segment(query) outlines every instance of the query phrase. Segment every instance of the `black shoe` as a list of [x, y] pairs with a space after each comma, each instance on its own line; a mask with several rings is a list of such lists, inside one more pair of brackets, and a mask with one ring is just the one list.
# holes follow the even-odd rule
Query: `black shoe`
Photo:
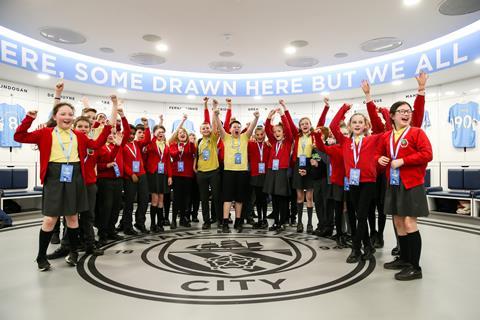
[[307, 224], [307, 234], [313, 234], [313, 225], [309, 224]]
[[397, 246], [393, 248], [391, 252], [391, 255], [394, 256], [400, 256], [400, 248]]
[[158, 229], [159, 234], [160, 232], [164, 232], [164, 228], [163, 223], [160, 223], [157, 225]]
[[207, 230], [211, 228], [211, 224], [209, 222], [205, 222], [202, 226], [203, 231], [204, 230]]
[[280, 229], [279, 225], [275, 224], [274, 224], [267, 230], [272, 231], [278, 231]]
[[412, 265], [408, 262], [404, 261], [399, 257], [395, 257], [393, 261], [389, 262], [388, 262], [383, 265], [385, 269], [392, 270], [403, 270], [403, 269], [411, 266]]
[[90, 246], [86, 248], [85, 254], [88, 255], [99, 256], [104, 255], [104, 250], [96, 247], [94, 246]]
[[296, 232], [299, 233], [303, 233], [304, 230], [303, 223], [299, 222], [297, 225]]
[[331, 228], [326, 228], [322, 231], [321, 236], [322, 237], [328, 238], [332, 237], [333, 233], [333, 229]]
[[262, 220], [260, 225], [260, 229], [268, 229], [268, 222], [265, 218], [265, 220]]
[[177, 228], [177, 224], [175, 220], [172, 220], [171, 224], [170, 225], [170, 229], [173, 230]]
[[[290, 222], [290, 226], [293, 227], [297, 226], [297, 222], [295, 218], [292, 218]], [[300, 221], [299, 223], [301, 223]]]
[[376, 250], [371, 246], [368, 246], [364, 248], [364, 254], [362, 254], [362, 260], [366, 261], [369, 260], [374, 259], [374, 254]]
[[190, 222], [188, 220], [184, 219], [183, 218], [183, 222], [181, 218], [180, 222], [180, 226], [187, 227], [185, 228], [190, 228], [191, 226]]
[[74, 251], [72, 251], [65, 257], [65, 261], [66, 261], [68, 265], [72, 266], [76, 266], [77, 265], [78, 257], [78, 252]]
[[222, 232], [225, 233], [230, 233], [230, 231], [228, 223], [224, 223], [222, 226]]
[[193, 216], [195, 217], [192, 217], [192, 222], [195, 223], [199, 223], [199, 220], [197, 216]]
[[125, 235], [138, 235], [138, 233], [132, 228], [127, 228], [129, 229], [125, 229], [124, 232]]
[[338, 247], [343, 248], [349, 247], [346, 241], [345, 236], [342, 234], [337, 234], [336, 237], [336, 243]]
[[228, 224], [232, 224], [233, 222], [233, 221], [229, 216], [228, 220]]
[[122, 224], [119, 224], [116, 228], [115, 226], [115, 231], [118, 232], [120, 232], [124, 230], [124, 226], [123, 228]]
[[55, 232], [55, 234], [54, 232], [50, 241], [51, 244], [60, 244], [60, 242], [59, 233]]
[[362, 254], [360, 250], [356, 249], [352, 249], [352, 250], [346, 261], [346, 262], [351, 264], [356, 263], [357, 263], [360, 261]]
[[243, 219], [236, 219], [234, 225], [234, 229], [235, 229], [239, 232], [241, 232], [243, 229]]
[[50, 263], [49, 262], [46, 257], [37, 257], [36, 261], [38, 266], [39, 271], [48, 271], [51, 267]]
[[108, 244], [109, 242], [107, 238], [100, 237], [98, 242], [99, 246], [104, 246]]
[[163, 222], [163, 226], [165, 227], [166, 226], [170, 226], [171, 224], [171, 223], [167, 217]]
[[286, 231], [287, 230], [287, 226], [289, 225], [285, 224], [282, 224], [278, 230], [281, 231]]
[[273, 212], [271, 213], [268, 215], [267, 214], [267, 219], [275, 219], [275, 216]]
[[151, 225], [150, 230], [151, 233], [158, 233], [159, 231], [159, 227], [156, 225]]
[[258, 215], [256, 213], [252, 213], [252, 218], [258, 218]]
[[261, 221], [257, 222], [252, 225], [252, 229], [257, 230], [261, 228], [261, 222], [259, 222]]
[[135, 224], [134, 223], [134, 227], [138, 229], [141, 233], [146, 234], [150, 233], [149, 232], [146, 228], [145, 225]]
[[108, 234], [106, 239], [111, 240], [117, 241], [119, 240], [123, 240], [124, 238], [124, 237], [116, 233], [111, 233], [113, 234]]
[[418, 279], [422, 279], [423, 275], [422, 274], [422, 269], [420, 268], [415, 268], [412, 266], [408, 266], [410, 267], [405, 268], [394, 276], [396, 280], [403, 281], [408, 281]]
[[373, 248], [379, 249], [384, 247], [384, 240], [382, 235], [378, 234], [377, 235], [373, 245], [375, 247]]
[[255, 223], [255, 222], [253, 218], [254, 217], [251, 217], [247, 218], [247, 220], [246, 224], [252, 225], [252, 227]]
[[63, 246], [58, 247], [53, 253], [49, 254], [46, 255], [46, 259], [52, 260], [60, 258], [67, 256], [70, 250], [67, 248]]

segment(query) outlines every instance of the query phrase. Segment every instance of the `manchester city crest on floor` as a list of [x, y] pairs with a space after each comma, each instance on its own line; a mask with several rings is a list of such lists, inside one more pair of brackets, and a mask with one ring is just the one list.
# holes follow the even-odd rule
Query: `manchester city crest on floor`
[[375, 269], [375, 261], [363, 262], [353, 265], [343, 262], [350, 249], [340, 250], [334, 246], [334, 242], [308, 235], [291, 232], [276, 233], [253, 230], [246, 230], [238, 234], [225, 234], [198, 230], [200, 231], [168, 232], [163, 234], [133, 237], [107, 245], [105, 256], [88, 256], [81, 260], [78, 266], [78, 270], [83, 279], [100, 288], [111, 292], [137, 298], [177, 303], [220, 304], [259, 303], [303, 298], [335, 291], [354, 284], [368, 276]]

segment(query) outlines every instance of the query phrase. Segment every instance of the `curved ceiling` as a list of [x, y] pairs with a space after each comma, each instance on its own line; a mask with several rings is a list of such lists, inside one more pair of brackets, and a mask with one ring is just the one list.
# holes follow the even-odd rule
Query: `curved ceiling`
[[[369, 40], [382, 37], [396, 37], [404, 42], [397, 50], [401, 50], [415, 46], [449, 33], [480, 19], [480, 11], [458, 16], [441, 15], [438, 8], [443, 1], [435, 0], [424, 0], [414, 7], [404, 7], [402, 0], [327, 1], [309, 0], [286, 1], [264, 0], [197, 0], [155, 1], [141, 0], [124, 2], [111, 0], [62, 2], [51, 0], [5, 0], [0, 2], [0, 24], [38, 40], [69, 50], [95, 57], [123, 63], [134, 64], [130, 59], [130, 55], [141, 53], [160, 55], [165, 58], [165, 62], [151, 67], [169, 70], [196, 72], [220, 72], [211, 69], [210, 65], [215, 62], [221, 67], [237, 61], [242, 69], [235, 69], [234, 73], [247, 73], [289, 71], [303, 69], [287, 65], [287, 59], [309, 57], [311, 61], [318, 61], [317, 67], [350, 62], [379, 56], [385, 52], [372, 53], [361, 50], [361, 44]], [[62, 44], [49, 41], [40, 35], [40, 29], [47, 26], [65, 28], [78, 32], [86, 38], [86, 42], [81, 44]], [[158, 35], [169, 48], [168, 52], [156, 51], [154, 42], [145, 41], [142, 37], [148, 34]], [[309, 45], [298, 48], [295, 54], [287, 55], [283, 49], [295, 40], [305, 40]], [[346, 57], [334, 57], [339, 53], [348, 53]], [[303, 63], [309, 59], [299, 59]], [[112, 48], [114, 53], [105, 48]], [[163, 59], [152, 59], [159, 62]]]

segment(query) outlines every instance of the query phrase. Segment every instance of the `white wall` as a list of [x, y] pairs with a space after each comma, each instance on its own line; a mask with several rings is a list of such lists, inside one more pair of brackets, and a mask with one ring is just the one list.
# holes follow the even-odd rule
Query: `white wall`
[[[448, 168], [464, 166], [480, 167], [480, 147], [465, 150], [454, 148], [451, 141], [451, 134], [452, 128], [448, 121], [448, 111], [451, 105], [464, 100], [480, 102], [480, 91], [476, 92], [474, 88], [480, 88], [480, 77], [434, 87], [427, 88], [427, 98], [426, 109], [430, 114], [431, 127], [426, 130], [431, 141], [434, 152], [434, 159], [430, 166], [432, 170], [432, 185], [441, 185], [447, 187], [447, 172]], [[196, 131], [203, 119], [203, 105], [199, 103], [165, 103], [128, 100], [125, 103], [125, 110], [128, 120], [133, 123], [137, 119], [144, 116], [157, 121], [160, 114], [164, 114], [164, 123], [169, 134], [174, 120], [181, 118], [182, 114], [187, 113], [190, 120], [194, 122]], [[12, 83], [7, 81], [0, 80], [0, 103], [19, 104], [26, 109], [39, 109], [39, 116], [33, 127], [48, 119], [53, 104], [53, 90]], [[35, 166], [38, 161], [38, 152], [34, 150], [32, 145], [25, 144], [20, 148], [14, 148], [11, 153], [8, 148], [0, 148], [0, 167], [11, 165], [30, 169], [30, 173], [29, 189], [35, 185]], [[323, 101], [316, 101], [308, 103], [290, 103], [286, 100], [293, 118], [310, 117], [315, 125], [323, 109]], [[251, 121], [254, 110], [259, 110], [261, 114], [261, 119], [265, 119], [268, 112], [275, 105], [265, 105], [260, 102], [250, 105], [234, 105], [233, 115], [243, 123]], [[371, 90], [378, 106], [390, 107], [393, 102], [400, 100], [406, 100], [413, 104], [415, 91], [400, 92], [392, 94], [375, 96], [375, 86]], [[100, 112], [109, 113], [110, 103], [107, 97], [87, 96], [92, 106]], [[65, 92], [64, 99], [71, 102], [77, 107], [77, 115], [82, 107], [80, 100], [82, 96], [78, 94]], [[359, 88], [359, 98], [346, 101], [354, 104], [354, 111], [365, 111], [365, 103]], [[327, 117], [327, 123], [332, 119], [335, 113], [344, 101], [331, 101], [332, 108]], [[454, 91], [455, 95], [444, 95], [449, 91]], [[8, 89], [8, 86], [17, 88], [17, 90]], [[223, 107], [222, 117], [225, 116]]]

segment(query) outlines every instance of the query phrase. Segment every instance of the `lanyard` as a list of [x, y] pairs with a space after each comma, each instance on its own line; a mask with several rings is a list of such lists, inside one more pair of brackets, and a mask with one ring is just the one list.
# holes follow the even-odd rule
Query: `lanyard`
[[73, 140], [73, 135], [71, 130], [69, 130], [70, 140], [70, 142], [68, 152], [65, 149], [64, 143], [63, 142], [60, 136], [59, 132], [58, 127], [55, 127], [55, 132], [63, 153], [67, 161], [67, 165], [69, 163], [72, 150]]
[[[257, 146], [259, 151], [260, 157], [260, 161], [262, 164], [263, 160], [263, 153], [264, 145], [263, 143], [259, 144], [257, 141]], [[260, 146], [261, 144], [261, 148]]]
[[110, 154], [111, 152], [111, 150], [107, 144], [105, 146], [109, 152]]
[[136, 160], [137, 158], [137, 151], [136, 146], [134, 142], [131, 143], [133, 143], [134, 151], [127, 145], [126, 146], [132, 154]]
[[[161, 147], [159, 146], [155, 143], [156, 147], [157, 147], [157, 151], [159, 155], [160, 159], [160, 162], [163, 162], [163, 158], [164, 152], [161, 151]], [[165, 146], [164, 149], [165, 151]]]
[[238, 138], [238, 146], [235, 146], [234, 143], [235, 140], [232, 135], [231, 140], [231, 145], [232, 149], [237, 149], [237, 152], [240, 152], [241, 142], [241, 138]]
[[355, 139], [353, 139], [352, 144], [353, 152], [355, 167], [356, 168], [360, 158], [360, 154], [363, 140], [364, 137], [362, 136], [360, 139], [358, 146], [358, 155], [357, 153], [357, 149], [355, 143]]
[[277, 140], [275, 148], [276, 152], [275, 153], [275, 157], [278, 158], [278, 154], [282, 145], [283, 141], [278, 142]]
[[[202, 139], [201, 144], [203, 144], [206, 146], [202, 149], [202, 154], [203, 152], [203, 151], [209, 148], [210, 142], [210, 137], [206, 139]], [[206, 140], [206, 144], [204, 144], [204, 140], [205, 142]]]
[[306, 143], [307, 137], [303, 135], [301, 141], [302, 139], [301, 145], [302, 151], [302, 155], [306, 155], [305, 154]]
[[181, 150], [179, 158], [181, 162], [182, 160], [185, 149], [185, 146], [187, 146], [182, 143], [177, 144], [182, 147], [183, 147], [182, 152]]
[[404, 138], [410, 129], [410, 127], [409, 126], [399, 138], [395, 152], [394, 151], [394, 133], [393, 129], [391, 134], [390, 141], [390, 151], [391, 155], [394, 160], [396, 159], [398, 155], [401, 142]]

